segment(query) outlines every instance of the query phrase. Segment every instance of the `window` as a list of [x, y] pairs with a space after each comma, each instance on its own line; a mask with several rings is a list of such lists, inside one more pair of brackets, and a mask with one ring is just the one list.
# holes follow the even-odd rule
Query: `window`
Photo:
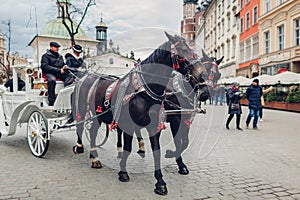
[[236, 44], [236, 38], [233, 39], [232, 53], [232, 58], [235, 58]]
[[246, 29], [249, 29], [250, 27], [250, 13], [247, 13], [246, 16]]
[[279, 1], [279, 5], [283, 3], [285, 1], [283, 0], [277, 0]]
[[244, 6], [244, 0], [241, 0], [241, 5], [240, 3], [242, 9]]
[[258, 41], [258, 36], [257, 36], [253, 38], [252, 43], [253, 48], [251, 49], [253, 49], [253, 53], [252, 57], [255, 58], [257, 58], [258, 57], [259, 47], [258, 43], [259, 39]]
[[227, 4], [228, 6], [227, 7], [229, 8], [231, 4], [231, 0], [227, 0]]
[[231, 19], [229, 15], [228, 17], [228, 32], [230, 29], [231, 23]]
[[222, 23], [222, 37], [224, 34], [224, 28], [225, 30], [224, 24], [224, 20]]
[[114, 59], [113, 58], [109, 58], [109, 64], [113, 64], [114, 63]]
[[282, 25], [278, 27], [278, 38], [279, 46], [279, 50], [283, 50], [284, 48], [284, 25]]
[[251, 39], [248, 39], [246, 42], [246, 53], [245, 58], [246, 56], [246, 61], [250, 60], [251, 58]]
[[296, 19], [295, 22], [295, 34], [296, 44], [297, 46], [300, 45], [300, 19]]
[[242, 42], [240, 46], [240, 60], [242, 64], [245, 60], [244, 47], [244, 42]]
[[269, 12], [270, 10], [270, 0], [265, 0], [266, 12]]
[[230, 52], [231, 48], [230, 45], [230, 41], [227, 41], [227, 60], [231, 59], [230, 58]]
[[268, 31], [266, 32], [265, 33], [265, 52], [266, 54], [270, 53], [270, 32]]
[[246, 4], [248, 4], [250, 1], [251, 0], [246, 0]]
[[258, 7], [256, 7], [258, 6], [254, 7], [253, 12], [253, 25], [255, 25], [257, 23], [258, 19]]
[[222, 15], [224, 12], [224, 0], [222, 2]]
[[241, 33], [244, 32], [244, 20], [245, 19], [241, 18]]

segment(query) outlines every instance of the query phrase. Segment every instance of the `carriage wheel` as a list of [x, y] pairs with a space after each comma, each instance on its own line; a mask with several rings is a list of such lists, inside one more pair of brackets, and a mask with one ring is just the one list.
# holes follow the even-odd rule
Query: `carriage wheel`
[[48, 149], [49, 145], [49, 139], [48, 126], [48, 122], [44, 114], [39, 111], [34, 111], [30, 116], [28, 121], [27, 130], [27, 138], [29, 147], [33, 155], [37, 157], [43, 157], [46, 153]]
[[[103, 124], [106, 126], [100, 126], [98, 130], [96, 141], [95, 144], [96, 142], [96, 147], [98, 147], [103, 146], [106, 142], [108, 138], [109, 134], [109, 125], [107, 124]], [[89, 130], [86, 129], [85, 132], [86, 136], [88, 141], [90, 142], [90, 134]]]

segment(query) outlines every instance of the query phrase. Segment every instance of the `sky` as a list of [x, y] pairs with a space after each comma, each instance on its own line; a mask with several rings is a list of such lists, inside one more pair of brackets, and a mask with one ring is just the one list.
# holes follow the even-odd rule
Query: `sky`
[[[164, 35], [164, 31], [175, 34], [180, 32], [180, 22], [182, 18], [182, 10], [183, 0], [96, 0], [96, 5], [89, 8], [88, 14], [83, 22], [82, 27], [89, 37], [95, 38], [95, 27], [100, 21], [102, 12], [103, 20], [108, 27], [108, 39], [112, 39], [115, 45], [119, 45], [122, 54], [131, 50], [136, 52], [140, 52], [141, 55], [150, 50], [157, 47], [161, 43], [167, 40]], [[11, 52], [17, 52], [21, 55], [31, 57], [32, 52], [31, 47], [27, 46], [36, 34], [36, 32], [40, 32], [46, 22], [57, 17], [57, 13], [56, 0], [0, 0], [0, 30], [4, 35], [8, 31], [7, 20], [11, 21], [12, 34], [11, 39], [12, 43], [11, 48]], [[75, 5], [84, 5], [81, 3], [88, 0], [70, 0]], [[37, 21], [37, 30], [36, 28]]]

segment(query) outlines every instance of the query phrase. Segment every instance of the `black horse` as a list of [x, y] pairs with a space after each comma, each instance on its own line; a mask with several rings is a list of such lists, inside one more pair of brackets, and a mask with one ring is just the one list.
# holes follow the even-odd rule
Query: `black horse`
[[97, 135], [97, 131], [102, 122], [109, 124], [111, 128], [115, 128], [120, 127], [124, 132], [124, 150], [122, 159], [120, 162], [119, 180], [123, 182], [129, 181], [129, 177], [126, 168], [126, 163], [132, 148], [132, 135], [136, 127], [140, 128], [145, 127], [148, 131], [154, 158], [155, 166], [154, 175], [157, 181], [155, 189], [155, 193], [163, 195], [167, 194], [167, 188], [161, 170], [161, 156], [159, 139], [164, 119], [163, 103], [166, 97], [165, 93], [167, 84], [174, 69], [187, 77], [196, 88], [197, 83], [205, 82], [208, 78], [208, 74], [205, 66], [201, 64], [198, 56], [193, 52], [182, 38], [178, 36], [172, 36], [166, 33], [169, 40], [163, 44], [151, 54], [148, 58], [143, 61], [132, 71], [122, 78], [117, 80], [113, 77], [107, 75], [99, 76], [91, 74], [82, 78], [80, 82], [76, 84], [74, 91], [72, 108], [77, 122], [77, 129], [78, 139], [77, 144], [73, 149], [74, 153], [83, 153], [82, 141], [83, 121], [89, 118], [92, 123], [90, 130], [90, 137], [91, 143], [90, 158], [93, 158], [92, 165], [93, 168], [101, 168], [102, 166], [98, 158], [95, 141]]
[[[166, 121], [170, 123], [171, 130], [176, 150], [175, 151], [167, 150], [165, 156], [167, 158], [175, 158], [179, 170], [178, 173], [184, 175], [189, 174], [189, 170], [183, 161], [181, 154], [185, 151], [189, 143], [189, 139], [188, 135], [191, 123], [195, 113], [194, 114], [178, 112], [178, 111], [183, 109], [188, 110], [193, 110], [195, 105], [194, 104], [194, 98], [198, 91], [200, 93], [197, 100], [202, 101], [206, 101], [209, 97], [209, 92], [210, 90], [206, 84], [202, 85], [198, 85], [197, 88], [192, 88], [193, 84], [181, 78], [183, 77], [177, 73], [174, 79], [171, 80], [169, 86], [164, 106], [167, 111], [177, 111], [172, 114], [167, 114]], [[214, 58], [207, 56], [203, 50], [202, 55], [201, 62], [206, 68], [209, 73], [209, 81], [215, 84], [221, 75], [218, 70], [218, 66], [222, 61], [224, 57], [218, 60]], [[144, 144], [143, 139], [141, 135], [140, 130], [135, 130], [136, 135], [138, 140], [139, 148], [138, 153], [141, 157], [145, 156]], [[117, 143], [118, 153], [118, 157], [122, 157], [122, 150], [121, 152], [122, 143], [121, 139], [122, 134], [122, 130], [118, 128], [118, 136]]]

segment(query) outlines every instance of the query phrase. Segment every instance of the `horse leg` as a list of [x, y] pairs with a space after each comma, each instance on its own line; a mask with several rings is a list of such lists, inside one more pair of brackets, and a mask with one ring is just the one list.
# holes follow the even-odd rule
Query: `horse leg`
[[136, 129], [135, 132], [135, 133], [137, 137], [139, 148], [138, 152], [137, 150], [138, 155], [140, 155], [143, 159], [145, 156], [145, 151], [144, 142], [141, 134], [141, 130], [140, 129]]
[[91, 167], [94, 168], [98, 168], [96, 169], [102, 168], [102, 165], [98, 157], [98, 155], [96, 147], [96, 139], [99, 127], [101, 126], [101, 122], [99, 123], [97, 119], [94, 119], [92, 125], [91, 129], [90, 130], [90, 143], [91, 147], [90, 152], [90, 157], [92, 160], [93, 158]]
[[122, 182], [128, 182], [130, 178], [129, 177], [126, 168], [126, 164], [129, 156], [132, 150], [132, 142], [133, 136], [130, 135], [124, 132], [123, 135], [124, 146], [123, 149], [123, 156], [120, 162], [120, 170], [118, 174], [119, 176], [119, 180]]
[[75, 154], [79, 154], [84, 153], [84, 149], [82, 141], [82, 137], [84, 126], [83, 128], [83, 123], [76, 125], [77, 140], [77, 144], [74, 146], [73, 147], [73, 151]]
[[117, 158], [122, 158], [123, 154], [122, 145], [122, 134], [123, 132], [118, 126], [117, 131], [117, 148], [118, 154]]
[[154, 177], [156, 178], [157, 182], [155, 185], [154, 193], [161, 195], [165, 195], [168, 193], [165, 181], [163, 180], [163, 176], [161, 170], [161, 156], [159, 139], [160, 137], [160, 132], [154, 135], [155, 136], [150, 137], [151, 146], [153, 154], [154, 160], [155, 171], [154, 172]]
[[175, 152], [168, 150], [166, 150], [170, 152], [166, 152], [166, 157], [168, 153], [174, 156], [179, 169], [178, 173], [182, 175], [186, 175], [189, 174], [189, 171], [187, 167], [183, 161], [182, 156], [181, 156], [184, 150], [188, 147], [189, 141], [188, 135], [189, 131], [189, 127], [188, 127], [184, 124], [176, 123], [175, 121], [171, 121], [170, 124], [173, 137], [173, 140], [176, 148]]

